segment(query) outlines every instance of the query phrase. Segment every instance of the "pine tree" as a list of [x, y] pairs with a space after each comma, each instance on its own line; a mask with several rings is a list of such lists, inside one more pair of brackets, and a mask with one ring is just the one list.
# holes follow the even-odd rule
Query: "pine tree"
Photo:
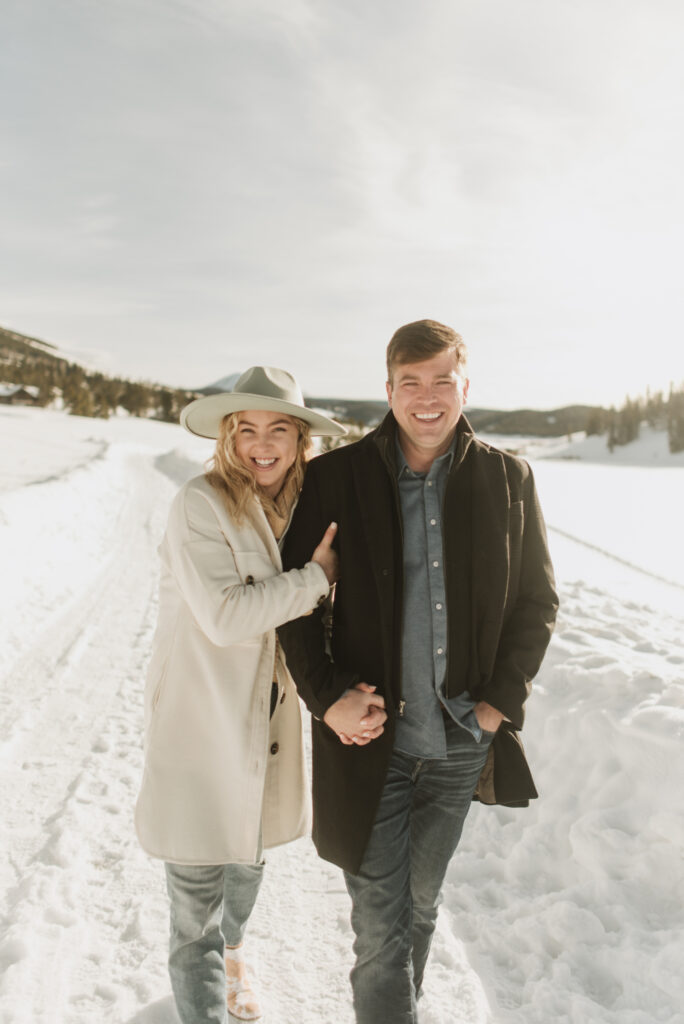
[[160, 413], [163, 420], [167, 422], [174, 422], [175, 418], [173, 414], [174, 406], [173, 393], [165, 388], [161, 393], [160, 400]]
[[664, 400], [662, 391], [651, 394], [647, 388], [647, 392], [644, 410], [644, 416], [650, 427], [654, 429], [662, 429], [666, 424], [667, 419], [666, 404]]
[[585, 429], [587, 436], [601, 435], [606, 431], [607, 419], [607, 415], [605, 410], [601, 408], [595, 408], [590, 411], [587, 418]]
[[68, 368], [63, 386], [63, 399], [65, 408], [73, 415], [92, 416], [94, 407], [93, 400], [84, 370], [76, 364], [70, 364]]
[[144, 385], [128, 381], [124, 385], [120, 400], [120, 404], [129, 412], [133, 415], [140, 416], [148, 412], [152, 405], [152, 394], [151, 389]]
[[610, 452], [612, 453], [617, 443], [617, 416], [615, 408], [611, 406], [608, 412], [607, 423], [607, 446]]
[[684, 384], [677, 391], [671, 384], [667, 409], [667, 420], [669, 449], [672, 454], [684, 451]]

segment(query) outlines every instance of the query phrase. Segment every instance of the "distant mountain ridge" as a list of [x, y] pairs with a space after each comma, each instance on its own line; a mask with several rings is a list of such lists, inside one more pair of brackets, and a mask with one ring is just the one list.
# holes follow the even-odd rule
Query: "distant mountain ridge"
[[[132, 415], [177, 422], [182, 408], [196, 397], [196, 393], [149, 382], [136, 382], [86, 369], [74, 361], [56, 346], [4, 327], [0, 327], [0, 382], [7, 385], [21, 385], [22, 389], [33, 388], [36, 394], [32, 398], [32, 404], [61, 407], [73, 414], [106, 418], [121, 409]], [[3, 396], [3, 401], [14, 401], [18, 392], [11, 392]]]
[[232, 391], [235, 385], [242, 374], [238, 371], [220, 379], [212, 384], [198, 390], [198, 394], [207, 395], [230, 391]]
[[[466, 414], [473, 428], [479, 433], [493, 433], [507, 435], [530, 435], [540, 437], [553, 437], [584, 430], [589, 416], [597, 407], [585, 405], [574, 405], [547, 411], [525, 409], [506, 411], [466, 407]], [[361, 400], [306, 396], [305, 400], [307, 407], [319, 409], [338, 419], [362, 424], [366, 427], [377, 425], [387, 412], [386, 400]], [[198, 389], [199, 394], [208, 395], [232, 390], [241, 373], [233, 373], [203, 388]]]
[[[525, 409], [506, 411], [466, 407], [465, 413], [473, 428], [479, 433], [492, 433], [508, 435], [529, 435], [541, 437], [561, 436], [586, 429], [587, 417], [594, 407], [583, 405], [575, 405], [547, 411]], [[325, 411], [334, 417], [360, 422], [367, 426], [372, 425], [380, 421], [387, 411], [387, 401], [364, 401], [307, 397], [306, 404]]]
[[[49, 404], [57, 394], [62, 394], [65, 406], [84, 415], [107, 415], [120, 404], [136, 415], [150, 415], [176, 422], [181, 408], [195, 397], [232, 390], [242, 372], [234, 372], [201, 389], [176, 389], [150, 383], [141, 384], [86, 371], [60, 352], [59, 348], [49, 343], [0, 326], [0, 382], [38, 386], [41, 394], [41, 404]], [[604, 411], [599, 406], [575, 405], [547, 411], [523, 409], [508, 411], [467, 407], [466, 414], [475, 430], [482, 434], [524, 435], [542, 437], [561, 436], [586, 429], [590, 414]], [[304, 396], [307, 406], [319, 409], [336, 418], [368, 427], [376, 425], [388, 411], [386, 401]]]

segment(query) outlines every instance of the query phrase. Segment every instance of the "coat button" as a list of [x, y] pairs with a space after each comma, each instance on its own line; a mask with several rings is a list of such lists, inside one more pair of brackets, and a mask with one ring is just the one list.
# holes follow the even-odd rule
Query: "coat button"
[[284, 689], [280, 699], [280, 704], [284, 703], [286, 696], [286, 692]]
[[245, 580], [246, 585], [253, 585], [254, 583], [254, 578], [252, 575], [248, 575]]
[[278, 753], [279, 749], [279, 745], [276, 741], [271, 745], [270, 750], [271, 754], [274, 755]]
[[326, 600], [327, 595], [321, 595], [318, 600], [317, 602], [317, 606], [319, 606], [323, 605]]

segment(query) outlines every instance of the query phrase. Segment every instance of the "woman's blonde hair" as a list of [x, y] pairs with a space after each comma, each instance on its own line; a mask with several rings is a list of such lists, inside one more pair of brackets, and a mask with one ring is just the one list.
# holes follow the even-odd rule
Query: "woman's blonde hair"
[[[258, 486], [253, 476], [238, 458], [235, 448], [240, 412], [233, 412], [224, 416], [221, 422], [213, 456], [208, 462], [205, 475], [209, 481], [223, 497], [230, 515], [238, 523], [244, 521], [253, 497], [257, 497], [266, 511], [280, 512], [277, 503]], [[291, 495], [293, 503], [299, 494], [304, 480], [305, 466], [311, 450], [311, 436], [309, 424], [295, 416], [290, 416], [298, 431], [297, 447], [295, 459], [286, 476], [280, 494]]]

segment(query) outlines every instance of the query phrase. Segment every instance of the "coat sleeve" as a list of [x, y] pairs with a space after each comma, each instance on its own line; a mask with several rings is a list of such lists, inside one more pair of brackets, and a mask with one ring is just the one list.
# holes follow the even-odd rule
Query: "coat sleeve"
[[[225, 646], [256, 638], [287, 620], [307, 613], [327, 596], [329, 587], [325, 573], [319, 564], [309, 561], [313, 546], [302, 563], [304, 567], [272, 575], [272, 562], [259, 552], [247, 553], [236, 552], [230, 545], [220, 527], [215, 511], [207, 497], [199, 489], [185, 488], [178, 496], [172, 510], [162, 551], [180, 590], [202, 632], [217, 646]], [[246, 573], [249, 568], [254, 570], [253, 582]], [[242, 559], [242, 572], [237, 561]]]
[[[327, 710], [346, 690], [355, 686], [360, 680], [359, 674], [343, 669], [329, 656], [325, 621], [328, 610], [322, 605], [314, 609], [313, 614], [284, 623], [278, 630], [278, 635], [286, 656], [288, 668], [293, 677], [299, 693], [313, 716], [321, 720]], [[344, 524], [335, 513], [334, 502], [323, 503], [318, 477], [321, 471], [327, 468], [316, 458], [308, 467], [304, 485], [292, 522], [286, 536], [283, 553], [283, 562], [286, 567], [300, 564], [304, 552], [313, 550], [331, 521], [337, 521], [339, 527], [335, 545], [343, 544]]]
[[492, 676], [483, 695], [484, 699], [503, 713], [517, 729], [522, 728], [524, 715], [523, 706], [530, 692], [531, 681], [538, 672], [552, 634], [558, 608], [558, 600], [543, 518], [531, 470], [527, 467], [527, 472], [523, 487], [523, 527], [518, 590], [509, 613], [505, 616], [500, 635]]

